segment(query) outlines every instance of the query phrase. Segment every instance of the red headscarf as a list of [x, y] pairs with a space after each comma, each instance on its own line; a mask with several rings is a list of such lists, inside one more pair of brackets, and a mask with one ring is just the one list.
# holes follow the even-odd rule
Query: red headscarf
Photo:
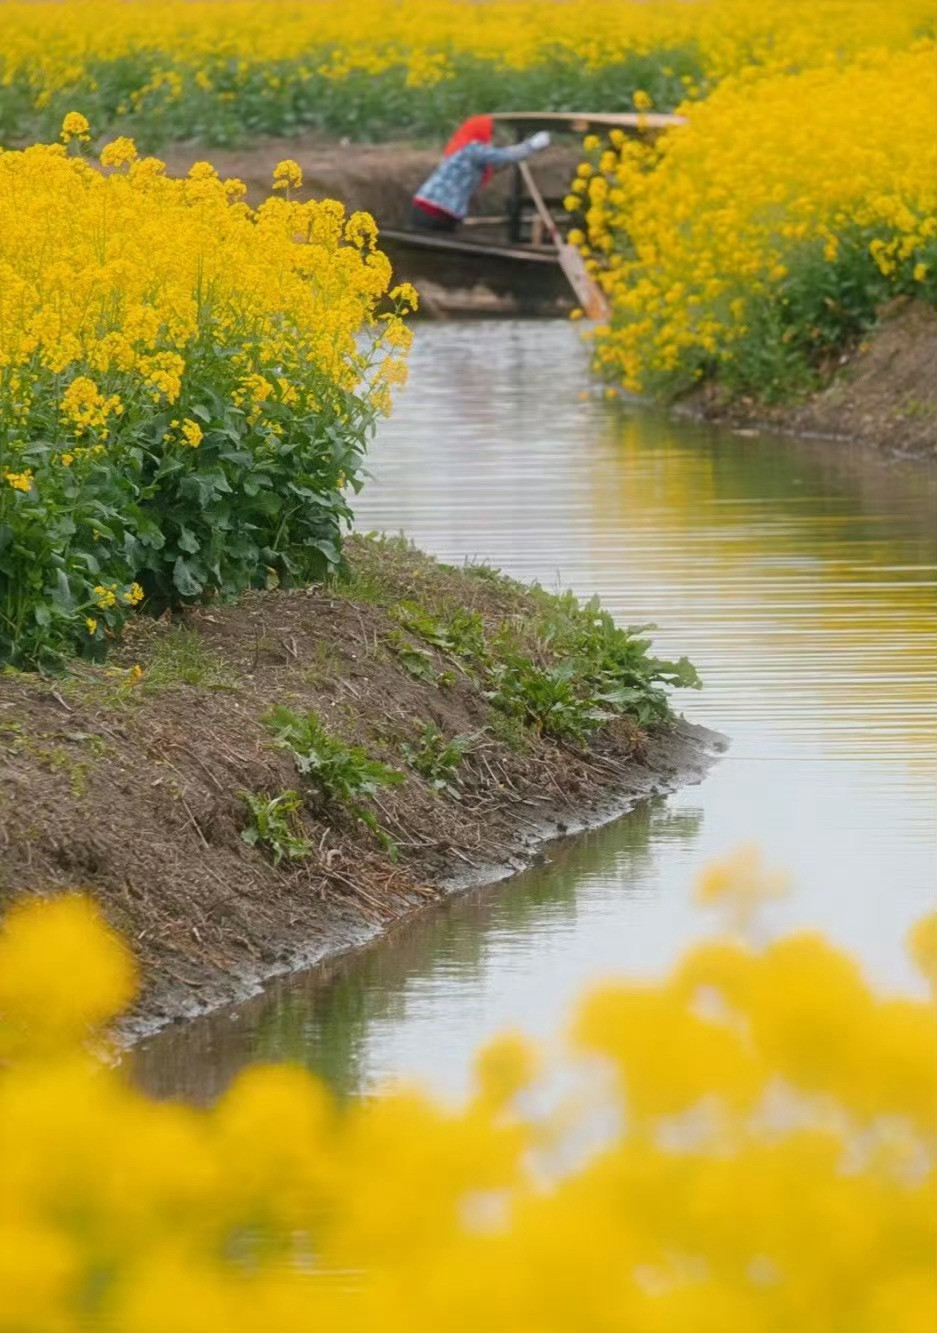
[[[472, 142], [491, 144], [493, 140], [494, 128], [493, 118], [489, 115], [479, 115], [470, 118], [464, 122], [451, 138], [445, 150], [445, 157], [450, 157]], [[487, 184], [494, 174], [494, 168], [487, 168], [483, 178], [483, 184]]]

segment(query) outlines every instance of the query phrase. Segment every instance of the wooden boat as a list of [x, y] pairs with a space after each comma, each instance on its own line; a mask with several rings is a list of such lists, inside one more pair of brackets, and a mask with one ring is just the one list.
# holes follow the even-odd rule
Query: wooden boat
[[[586, 273], [579, 255], [564, 242], [569, 220], [562, 207], [562, 197], [543, 195], [534, 178], [530, 160], [513, 168], [503, 213], [466, 219], [461, 230], [454, 234], [386, 226], [380, 228], [381, 245], [393, 262], [397, 281], [410, 281], [423, 296], [424, 310], [431, 314], [485, 314], [494, 312], [527, 315], [564, 312], [579, 304], [593, 317], [603, 317], [603, 299]], [[630, 137], [652, 139], [669, 129], [686, 123], [678, 116], [649, 113], [597, 113], [507, 112], [493, 114], [494, 123], [512, 132], [518, 142], [537, 130], [548, 129], [556, 142], [592, 133], [603, 136], [616, 128]]]

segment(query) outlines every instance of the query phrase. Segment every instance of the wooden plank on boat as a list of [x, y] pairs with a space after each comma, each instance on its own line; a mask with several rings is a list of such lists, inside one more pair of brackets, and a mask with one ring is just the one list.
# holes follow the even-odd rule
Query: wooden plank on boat
[[548, 210], [526, 162], [520, 162], [520, 169], [525, 185], [546, 228], [554, 243], [559, 263], [586, 316], [591, 320], [606, 321], [610, 318], [610, 309], [607, 299], [587, 269], [580, 253], [563, 238], [552, 215]]
[[517, 245], [508, 245], [478, 241], [470, 241], [445, 234], [381, 227], [379, 233], [379, 244], [385, 240], [417, 251], [421, 250], [441, 252], [480, 258], [504, 259], [522, 263], [555, 267], [559, 261], [555, 250]]
[[621, 129], [628, 137], [656, 135], [669, 129], [686, 125], [686, 118], [671, 114], [650, 112], [644, 113], [580, 113], [536, 112], [503, 112], [493, 113], [492, 118], [496, 123], [513, 126], [524, 132], [541, 129], [546, 129], [558, 133], [568, 133], [583, 135], [591, 132], [606, 133], [612, 129]]

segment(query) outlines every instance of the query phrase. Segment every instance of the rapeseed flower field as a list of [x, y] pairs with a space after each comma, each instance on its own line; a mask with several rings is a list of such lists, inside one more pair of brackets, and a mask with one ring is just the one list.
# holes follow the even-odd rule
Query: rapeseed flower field
[[274, 582], [314, 578], [337, 565], [347, 486], [356, 485], [368, 432], [403, 378], [409, 334], [399, 316], [412, 292], [391, 289], [391, 265], [376, 246], [375, 221], [334, 201], [299, 202], [292, 196], [302, 179], [296, 162], [279, 164], [270, 197], [254, 211], [245, 204], [240, 180], [222, 180], [208, 163], [196, 163], [185, 180], [167, 178], [160, 160], [141, 156], [126, 136], [104, 146], [98, 162], [85, 159], [90, 126], [82, 113], [66, 116], [60, 142], [0, 154], [0, 660], [19, 665], [50, 665], [75, 652], [99, 658], [131, 609], [146, 596], [152, 609]]
[[750, 68], [779, 72], [846, 62], [868, 48], [896, 49], [935, 29], [934, 0], [905, 0], [894, 6], [863, 0], [768, 0], [755, 6], [748, 0], [547, 0], [407, 0], [366, 0], [351, 6], [336, 0], [168, 0], [46, 0], [42, 5], [13, 0], [0, 6], [0, 144], [54, 137], [64, 114], [80, 107], [101, 134], [116, 127], [148, 148], [192, 135], [212, 144], [227, 144], [252, 134], [289, 134], [305, 126], [361, 137], [384, 137], [405, 131], [437, 137], [440, 129], [478, 112], [500, 109], [630, 110], [635, 91], [646, 90], [662, 111], [704, 93], [728, 75]]
[[[566, 203], [575, 220], [572, 236], [614, 307], [610, 325], [595, 331], [595, 364], [601, 375], [630, 391], [674, 396], [702, 380], [716, 379], [734, 393], [781, 399], [806, 388], [873, 324], [881, 307], [898, 296], [937, 303], [937, 49], [930, 38], [920, 38], [904, 50], [869, 49], [840, 64], [834, 60], [796, 72], [767, 73], [750, 68], [725, 79], [706, 100], [684, 108], [688, 123], [649, 148], [614, 135], [612, 142], [586, 141], [586, 156]], [[649, 108], [649, 96], [635, 106]]]
[[[132, 958], [86, 899], [69, 895], [14, 907], [0, 933], [0, 1327], [26, 1333], [119, 1329], [124, 1333], [286, 1333], [367, 1328], [379, 1333], [443, 1333], [447, 1330], [620, 1330], [624, 1333], [774, 1333], [781, 1328], [810, 1333], [931, 1333], [937, 1293], [934, 1001], [876, 994], [852, 959], [815, 934], [752, 943], [744, 933], [779, 883], [745, 851], [706, 872], [698, 896], [726, 912], [727, 934], [698, 945], [662, 982], [609, 985], [583, 1002], [569, 1044], [569, 1061], [586, 1057], [605, 1073], [548, 1113], [531, 1114], [530, 1090], [544, 1071], [537, 1052], [505, 1036], [477, 1057], [474, 1095], [462, 1108], [442, 1108], [415, 1091], [397, 1090], [340, 1108], [308, 1072], [282, 1065], [250, 1068], [209, 1111], [149, 1100], [100, 1059], [102, 1025], [129, 1003], [136, 986]], [[932, 987], [937, 986], [937, 917], [915, 930], [911, 949]]]

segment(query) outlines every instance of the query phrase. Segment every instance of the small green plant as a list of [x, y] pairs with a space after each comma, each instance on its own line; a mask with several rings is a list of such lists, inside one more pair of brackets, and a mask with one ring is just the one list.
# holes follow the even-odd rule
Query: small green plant
[[323, 800], [344, 806], [373, 832], [386, 848], [392, 847], [392, 841], [380, 825], [373, 811], [364, 802], [376, 795], [380, 787], [405, 782], [405, 775], [371, 757], [360, 747], [347, 745], [328, 734], [314, 710], [301, 715], [279, 704], [262, 720], [272, 735], [275, 746], [290, 753], [299, 773], [317, 787]]
[[434, 663], [433, 654], [427, 649], [422, 647], [400, 631], [393, 630], [386, 636], [385, 644], [406, 672], [416, 679], [437, 687], [444, 688], [453, 685], [458, 677], [454, 671], [447, 669], [438, 671]]
[[582, 696], [580, 676], [575, 663], [567, 661], [545, 668], [535, 665], [528, 657], [516, 656], [494, 668], [491, 674], [493, 688], [485, 692], [493, 706], [542, 734], [582, 742], [611, 714], [592, 698]]
[[496, 585], [503, 585], [516, 588], [516, 584], [505, 576], [499, 569], [483, 561], [467, 561], [461, 569], [465, 574]]
[[387, 636], [385, 641], [388, 648], [408, 674], [431, 685], [437, 684], [439, 679], [433, 663], [432, 654], [426, 649], [419, 646], [399, 631], [391, 631]]
[[271, 854], [274, 866], [279, 866], [283, 859], [300, 860], [309, 855], [313, 849], [313, 844], [297, 832], [297, 816], [303, 805], [302, 797], [295, 790], [287, 790], [274, 797], [269, 797], [264, 793], [244, 791], [239, 794], [248, 807], [249, 822], [241, 833], [242, 840], [249, 845], [262, 847]]
[[230, 690], [234, 688], [231, 674], [215, 653], [211, 651], [200, 633], [183, 627], [177, 627], [170, 630], [157, 642], [153, 656], [145, 674], [146, 688], [158, 688], [179, 683], [215, 690]]
[[492, 715], [487, 728], [492, 739], [501, 743], [514, 752], [520, 754], [529, 749], [530, 739], [522, 719], [500, 711], [495, 711]]
[[571, 592], [560, 596], [543, 593], [544, 609], [538, 629], [543, 647], [562, 662], [573, 666], [580, 696], [588, 696], [593, 708], [631, 715], [641, 726], [665, 719], [670, 712], [667, 688], [700, 688], [700, 678], [686, 656], [675, 662], [650, 656], [652, 641], [645, 634], [656, 627], [649, 625], [619, 627], [595, 597], [581, 605]]
[[415, 636], [456, 660], [467, 660], [484, 664], [488, 658], [482, 615], [458, 609], [447, 619], [435, 616], [413, 603], [403, 602], [398, 607], [397, 614], [401, 624]]
[[459, 734], [448, 739], [432, 722], [426, 722], [415, 744], [405, 742], [401, 748], [407, 764], [427, 780], [434, 790], [446, 793], [458, 799], [460, 782], [458, 770], [464, 757], [480, 739], [481, 732]]

